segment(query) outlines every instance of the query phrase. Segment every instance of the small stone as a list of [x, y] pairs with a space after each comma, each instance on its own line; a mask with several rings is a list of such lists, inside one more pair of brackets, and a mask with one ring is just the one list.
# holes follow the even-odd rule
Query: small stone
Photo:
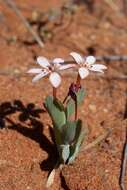
[[91, 111], [96, 112], [96, 106], [93, 104], [89, 104], [89, 106], [88, 106]]
[[108, 22], [105, 22], [103, 26], [105, 29], [109, 29], [111, 26], [112, 25]]
[[91, 35], [90, 38], [91, 40], [95, 40], [96, 39], [96, 35]]
[[111, 137], [107, 137], [105, 141], [107, 144], [111, 144], [112, 142], [112, 141]]
[[13, 70], [14, 74], [20, 74], [20, 70], [19, 69], [15, 69]]
[[106, 113], [108, 113], [108, 109], [104, 108], [103, 111]]
[[40, 13], [35, 10], [35, 11], [32, 12], [32, 20], [33, 22], [37, 22], [40, 21], [41, 17], [40, 19], [41, 16]]

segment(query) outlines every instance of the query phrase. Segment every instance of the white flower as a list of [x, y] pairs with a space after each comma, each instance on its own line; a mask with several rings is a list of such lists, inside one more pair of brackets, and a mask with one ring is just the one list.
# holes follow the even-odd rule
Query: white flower
[[89, 70], [92, 71], [94, 71], [104, 73], [103, 70], [108, 68], [104, 65], [100, 64], [95, 64], [96, 60], [94, 56], [89, 56], [85, 59], [79, 54], [75, 52], [71, 52], [70, 54], [76, 62], [78, 65], [78, 71], [81, 78], [82, 79], [83, 79], [89, 75]]
[[48, 61], [47, 58], [43, 57], [38, 57], [37, 59], [37, 63], [43, 68], [35, 68], [31, 69], [26, 73], [30, 73], [37, 74], [33, 79], [32, 82], [36, 82], [37, 81], [43, 77], [49, 75], [49, 80], [51, 83], [53, 87], [58, 88], [59, 84], [60, 86], [61, 81], [61, 77], [58, 72], [60, 70], [64, 70], [72, 67], [72, 65], [71, 64], [65, 65], [61, 64], [64, 63], [64, 60], [60, 58], [56, 58], [51, 62]]

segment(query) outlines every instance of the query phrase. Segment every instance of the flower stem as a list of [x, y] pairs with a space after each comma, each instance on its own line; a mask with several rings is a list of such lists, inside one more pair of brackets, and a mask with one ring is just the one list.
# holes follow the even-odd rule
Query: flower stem
[[77, 99], [76, 97], [75, 104], [75, 120], [77, 120], [78, 107], [77, 104]]
[[78, 74], [76, 82], [77, 86], [80, 86], [81, 84], [81, 79], [79, 73]]
[[53, 97], [56, 98], [57, 94], [57, 88], [53, 87]]
[[66, 101], [69, 95], [67, 94], [68, 95], [64, 98], [63, 103], [63, 105]]

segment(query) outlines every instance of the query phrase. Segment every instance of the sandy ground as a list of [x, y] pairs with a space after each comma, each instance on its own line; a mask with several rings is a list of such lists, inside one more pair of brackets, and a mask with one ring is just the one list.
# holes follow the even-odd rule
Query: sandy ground
[[[38, 28], [47, 30], [50, 37], [43, 36], [43, 40], [45, 44], [44, 48], [40, 49], [37, 44], [33, 43], [32, 37], [14, 13], [2, 2], [0, 4], [0, 12], [5, 15], [0, 21], [0, 112], [0, 190], [45, 190], [45, 185], [48, 173], [54, 166], [57, 159], [57, 155], [50, 131], [51, 125], [50, 119], [43, 106], [43, 102], [46, 96], [53, 92], [47, 78], [35, 84], [31, 82], [32, 77], [25, 73], [28, 69], [35, 65], [35, 59], [39, 54], [49, 58], [60, 57], [68, 59], [70, 51], [76, 51], [84, 55], [92, 53], [96, 55], [123, 55], [127, 54], [127, 22], [125, 14], [122, 12], [113, 10], [108, 4], [98, 1], [94, 3], [94, 8], [89, 10], [87, 5], [82, 4], [77, 7], [73, 14], [66, 12], [62, 13], [62, 18], [58, 15], [53, 19], [47, 21], [45, 16], [41, 16], [32, 27], [37, 31], [41, 32]], [[62, 172], [57, 170], [54, 183], [51, 189], [56, 190], [119, 190], [119, 176], [123, 145], [125, 140], [126, 122], [126, 99], [127, 81], [118, 78], [114, 79], [115, 76], [127, 75], [127, 62], [100, 62], [107, 65], [108, 69], [105, 73], [104, 77], [92, 75], [82, 82], [82, 86], [86, 89], [87, 93], [84, 103], [79, 109], [80, 118], [88, 124], [89, 132], [84, 142], [83, 146], [93, 141], [107, 130], [110, 130], [108, 137], [96, 146], [86, 151], [80, 153], [74, 164], [63, 168]], [[52, 8], [59, 12], [60, 9], [66, 1], [51, 0], [43, 1], [39, 0], [33, 1], [16, 1], [24, 15], [31, 21], [33, 21], [34, 7], [38, 7], [40, 11], [45, 12]], [[63, 75], [63, 81], [58, 93], [59, 98], [63, 99], [67, 92], [70, 83], [75, 80], [74, 72]], [[117, 7], [120, 8], [121, 4]]]

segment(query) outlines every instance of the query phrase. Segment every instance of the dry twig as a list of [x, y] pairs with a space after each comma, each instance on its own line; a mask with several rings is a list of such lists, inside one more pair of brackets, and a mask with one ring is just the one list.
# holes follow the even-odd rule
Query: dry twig
[[[108, 56], [96, 56], [96, 60], [99, 61], [107, 61], [105, 62], [113, 61], [111, 62], [120, 61], [127, 61], [127, 55], [110, 55]], [[93, 80], [94, 78], [94, 81], [96, 76], [96, 79], [100, 78], [112, 80], [123, 80], [123, 81], [127, 80], [127, 75], [122, 74], [120, 75], [101, 75], [96, 73], [96, 75], [93, 74], [90, 78], [89, 81], [90, 79]], [[6, 70], [2, 70], [0, 71], [0, 75], [11, 76], [18, 77], [22, 77], [26, 76], [25, 72], [26, 71], [22, 72], [19, 70], [17, 71], [16, 69], [16, 72], [14, 68], [13, 71]], [[76, 72], [74, 71], [70, 71], [68, 72], [63, 72], [63, 74], [65, 74], [66, 76], [70, 75], [68, 76], [72, 76], [76, 74]], [[65, 64], [72, 64], [75, 62], [72, 60], [68, 60], [63, 63]], [[86, 79], [87, 81], [87, 78]]]
[[25, 26], [29, 31], [32, 35], [38, 44], [41, 48], [45, 46], [44, 45], [41, 39], [38, 35], [32, 28], [28, 21], [26, 19], [22, 14], [18, 7], [17, 6], [13, 1], [14, 0], [4, 0], [4, 1], [15, 13], [20, 19], [23, 23]]
[[120, 11], [118, 6], [117, 6], [113, 0], [103, 0], [115, 11]]
[[119, 182], [121, 190], [125, 190], [125, 186], [124, 182], [126, 171], [127, 157], [127, 135], [126, 133], [126, 138], [123, 150], [122, 162], [121, 165], [120, 178]]
[[81, 151], [82, 152], [94, 147], [95, 146], [97, 145], [105, 139], [107, 138], [110, 132], [110, 130], [107, 131], [103, 134], [98, 137], [92, 142], [85, 146]]
[[[126, 128], [126, 137], [123, 149], [123, 152], [121, 166], [120, 175], [119, 182], [121, 190], [125, 190], [125, 187], [124, 180], [126, 172], [127, 158], [127, 101], [126, 99], [125, 111], [124, 116]], [[127, 94], [127, 91], [126, 92]]]
[[127, 15], [127, 0], [123, 0], [123, 10], [126, 15]]
[[[113, 61], [111, 62], [118, 61], [127, 61], [127, 55], [108, 55], [106, 56], [96, 56], [96, 60], [99, 61], [103, 61], [108, 62]], [[64, 63], [74, 63], [74, 61], [69, 60]], [[86, 58], [85, 56], [84, 58]]]

